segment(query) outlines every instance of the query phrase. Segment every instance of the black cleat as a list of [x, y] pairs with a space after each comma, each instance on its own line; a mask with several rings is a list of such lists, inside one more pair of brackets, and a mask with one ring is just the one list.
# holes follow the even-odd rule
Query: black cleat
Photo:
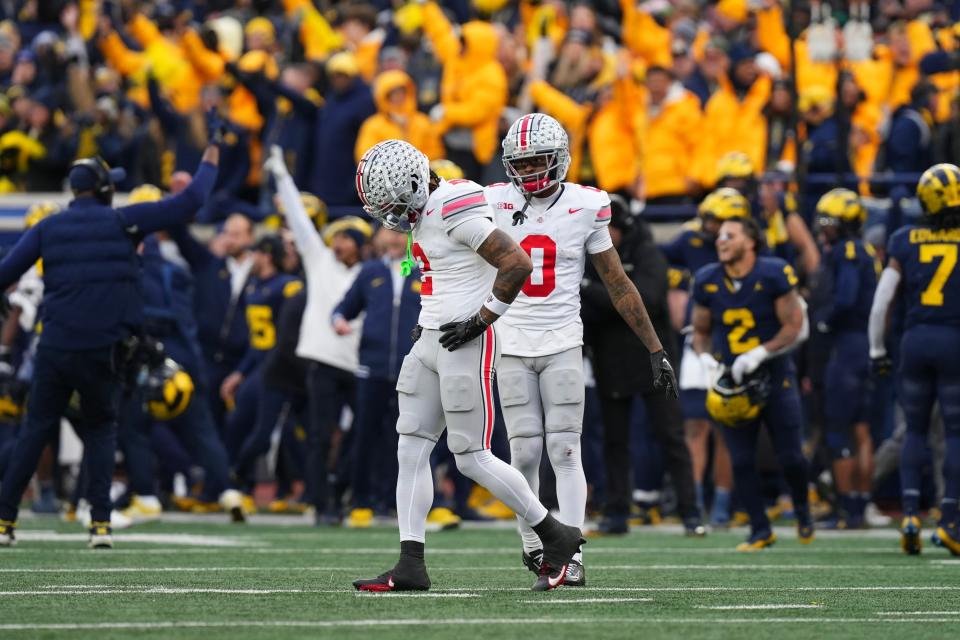
[[525, 550], [522, 555], [522, 561], [525, 567], [527, 568], [536, 575], [539, 576], [543, 557], [543, 549], [537, 549], [528, 554]]
[[697, 537], [704, 538], [707, 534], [707, 530], [699, 516], [694, 516], [685, 518], [683, 523], [685, 536], [690, 537]]
[[533, 591], [547, 591], [555, 588], [563, 584], [566, 575], [567, 567], [573, 557], [580, 549], [581, 545], [586, 542], [581, 536], [580, 528], [560, 524], [560, 530], [556, 539], [549, 543], [545, 543], [539, 578], [533, 587]]
[[398, 571], [399, 563], [393, 569], [374, 578], [368, 579], [360, 579], [353, 581], [353, 585], [357, 591], [367, 592], [416, 591], [425, 591], [429, 590], [431, 583], [424, 566], [412, 570]]
[[567, 567], [566, 573], [564, 579], [564, 585], [572, 587], [582, 587], [586, 585], [585, 570], [581, 562], [575, 560], [571, 560]]
[[556, 588], [564, 584], [568, 565], [564, 564], [557, 569], [545, 562], [542, 563], [539, 576], [532, 588], [533, 591], [548, 591]]

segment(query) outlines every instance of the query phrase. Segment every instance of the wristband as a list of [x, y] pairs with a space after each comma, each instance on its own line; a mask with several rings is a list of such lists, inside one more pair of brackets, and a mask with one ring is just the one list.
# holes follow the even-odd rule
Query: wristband
[[497, 316], [503, 316], [509, 309], [511, 304], [502, 302], [491, 293], [488, 296], [483, 304], [486, 309]]

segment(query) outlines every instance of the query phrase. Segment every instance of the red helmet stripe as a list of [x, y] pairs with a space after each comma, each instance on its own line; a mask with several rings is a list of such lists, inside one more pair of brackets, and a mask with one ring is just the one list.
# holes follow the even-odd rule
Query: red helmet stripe
[[523, 150], [527, 144], [527, 132], [531, 121], [533, 116], [532, 115], [528, 115], [523, 118], [520, 124], [519, 131], [519, 138], [518, 147]]

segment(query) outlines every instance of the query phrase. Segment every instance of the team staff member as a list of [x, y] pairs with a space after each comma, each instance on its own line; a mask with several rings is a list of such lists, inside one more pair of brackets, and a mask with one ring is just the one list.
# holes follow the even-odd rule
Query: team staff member
[[224, 379], [237, 368], [246, 351], [248, 340], [245, 291], [252, 266], [252, 257], [249, 251], [254, 239], [252, 220], [241, 214], [233, 214], [227, 218], [217, 240], [226, 255], [219, 257], [192, 237], [186, 227], [178, 227], [170, 233], [194, 275], [195, 291], [194, 297], [199, 341], [203, 350], [203, 361], [208, 383], [208, 401], [217, 427], [222, 431], [224, 427], [226, 408], [219, 391]]
[[[751, 218], [726, 221], [721, 227], [717, 243], [719, 261], [696, 272], [693, 288], [694, 349], [701, 355], [706, 368], [716, 370], [719, 363], [730, 370], [734, 383], [738, 385], [762, 367], [770, 378], [770, 393], [765, 407], [756, 415], [732, 425], [723, 415], [711, 413], [715, 419], [724, 423], [723, 433], [732, 459], [735, 482], [751, 520], [751, 536], [736, 548], [742, 551], [753, 551], [772, 545], [776, 540], [764, 508], [756, 467], [756, 453], [760, 419], [764, 422], [771, 436], [792, 495], [800, 542], [812, 542], [813, 528], [807, 501], [807, 466], [802, 450], [802, 416], [795, 367], [791, 359], [783, 355], [806, 338], [805, 307], [796, 290], [797, 279], [791, 266], [779, 258], [757, 256], [762, 244], [760, 226]], [[712, 407], [709, 393], [706, 406]]]
[[880, 279], [869, 318], [870, 355], [877, 370], [889, 372], [890, 364], [884, 343], [887, 313], [899, 290], [905, 303], [906, 322], [900, 350], [899, 393], [907, 424], [900, 465], [904, 517], [901, 526], [901, 546], [904, 552], [913, 555], [921, 553], [919, 509], [921, 479], [933, 403], [939, 401], [945, 427], [946, 453], [944, 465], [944, 495], [941, 504], [941, 515], [934, 541], [947, 547], [953, 555], [960, 555], [960, 534], [958, 530], [958, 500], [960, 496], [960, 294], [960, 278], [955, 269], [960, 241], [960, 167], [944, 163], [932, 166], [922, 175], [917, 188], [917, 195], [924, 209], [924, 227], [908, 226], [896, 232], [889, 241], [889, 262]]
[[137, 246], [145, 234], [188, 221], [206, 200], [218, 172], [220, 127], [211, 121], [211, 142], [205, 151], [194, 181], [181, 194], [164, 200], [115, 209], [111, 205], [116, 182], [124, 178], [123, 170], [109, 168], [100, 158], [88, 158], [75, 162], [68, 177], [75, 198], [63, 213], [47, 218], [25, 233], [0, 266], [0, 288], [5, 290], [39, 259], [43, 259], [45, 292], [41, 315], [43, 328], [36, 354], [27, 415], [0, 490], [0, 546], [14, 545], [14, 528], [20, 499], [51, 433], [56, 429], [74, 391], [79, 394], [90, 473], [88, 495], [92, 508], [90, 547], [112, 547], [110, 486], [116, 445], [117, 416], [121, 385], [118, 367], [122, 366], [128, 338], [140, 332], [144, 315]]

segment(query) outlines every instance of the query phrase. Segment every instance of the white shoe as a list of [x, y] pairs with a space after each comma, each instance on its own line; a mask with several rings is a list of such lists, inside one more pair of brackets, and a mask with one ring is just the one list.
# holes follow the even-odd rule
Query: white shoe
[[224, 511], [229, 513], [233, 522], [242, 523], [246, 521], [246, 512], [243, 502], [243, 495], [240, 491], [233, 489], [227, 489], [220, 495], [219, 502]]
[[[76, 514], [76, 521], [81, 524], [84, 528], [90, 528], [92, 520], [90, 504], [85, 499], [81, 499], [77, 507]], [[125, 529], [131, 527], [134, 523], [131, 518], [116, 510], [111, 510], [110, 522], [112, 529]]]
[[110, 525], [106, 523], [97, 523], [89, 527], [90, 535], [88, 545], [89, 549], [113, 549], [112, 529]]
[[130, 519], [134, 523], [154, 521], [160, 520], [162, 512], [162, 507], [159, 499], [155, 496], [139, 496], [135, 495], [131, 500], [130, 505], [125, 509], [121, 511], [122, 515]]
[[882, 527], [889, 526], [893, 520], [892, 518], [882, 513], [874, 503], [870, 502], [866, 504], [865, 513], [865, 521], [872, 527]]

